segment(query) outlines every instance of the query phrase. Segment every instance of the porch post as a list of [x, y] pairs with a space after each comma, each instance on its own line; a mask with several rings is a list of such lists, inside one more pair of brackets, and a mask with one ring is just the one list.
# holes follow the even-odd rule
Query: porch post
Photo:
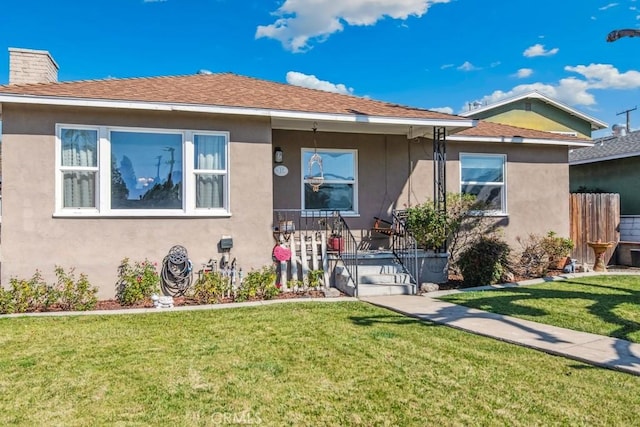
[[[434, 206], [437, 211], [446, 213], [446, 127], [434, 127], [433, 142], [433, 149], [434, 153], [433, 157], [434, 165]], [[446, 242], [442, 249], [446, 253]]]

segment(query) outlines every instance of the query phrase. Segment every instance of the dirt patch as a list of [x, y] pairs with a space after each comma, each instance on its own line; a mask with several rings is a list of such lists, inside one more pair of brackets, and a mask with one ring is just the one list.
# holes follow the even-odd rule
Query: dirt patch
[[[447, 282], [439, 285], [439, 290], [446, 290], [461, 289], [478, 286], [476, 285], [465, 285], [462, 275], [450, 274]], [[561, 270], [550, 270], [546, 273], [545, 277], [552, 277], [559, 276], [565, 273]], [[516, 276], [510, 281], [504, 283], [515, 283], [527, 280], [535, 279], [532, 277], [523, 277]]]
[[[154, 308], [153, 302], [149, 299], [133, 305], [124, 306], [114, 299], [107, 300], [99, 300], [94, 310], [115, 310], [141, 308]], [[287, 299], [320, 298], [324, 298], [324, 294], [320, 291], [312, 290], [305, 292], [284, 292], [279, 294], [273, 298], [274, 300]], [[205, 305], [192, 298], [184, 297], [173, 297], [174, 306], [184, 306]], [[230, 303], [234, 302], [232, 298], [229, 298], [219, 302], [219, 304]], [[249, 301], [258, 301], [261, 299], [249, 299]], [[61, 311], [54, 308], [47, 311]]]

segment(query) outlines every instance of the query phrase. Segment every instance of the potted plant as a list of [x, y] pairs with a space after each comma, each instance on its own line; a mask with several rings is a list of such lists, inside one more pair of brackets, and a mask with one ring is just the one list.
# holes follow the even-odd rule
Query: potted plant
[[542, 241], [542, 246], [548, 257], [549, 261], [549, 269], [558, 269], [562, 270], [570, 261], [570, 255], [574, 247], [574, 243], [571, 239], [557, 236], [555, 232], [549, 231]]

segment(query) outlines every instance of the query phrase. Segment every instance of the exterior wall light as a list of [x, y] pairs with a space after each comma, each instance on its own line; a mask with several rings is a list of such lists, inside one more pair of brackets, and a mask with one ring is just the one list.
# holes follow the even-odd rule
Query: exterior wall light
[[274, 151], [274, 162], [277, 163], [282, 163], [283, 161], [283, 152], [281, 148], [280, 147], [276, 147]]

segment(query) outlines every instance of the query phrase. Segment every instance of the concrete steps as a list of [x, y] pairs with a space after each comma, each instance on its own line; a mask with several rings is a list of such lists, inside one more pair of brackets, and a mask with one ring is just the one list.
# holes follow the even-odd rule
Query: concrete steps
[[[416, 285], [412, 283], [409, 275], [405, 273], [400, 265], [396, 263], [395, 259], [391, 253], [379, 253], [372, 254], [366, 254], [359, 259], [358, 270], [358, 297], [375, 296], [404, 295], [411, 295], [416, 294]], [[336, 287], [341, 291], [350, 296], [355, 296], [356, 289], [353, 283], [349, 278], [343, 266], [339, 265], [335, 267], [334, 276], [334, 282]]]

